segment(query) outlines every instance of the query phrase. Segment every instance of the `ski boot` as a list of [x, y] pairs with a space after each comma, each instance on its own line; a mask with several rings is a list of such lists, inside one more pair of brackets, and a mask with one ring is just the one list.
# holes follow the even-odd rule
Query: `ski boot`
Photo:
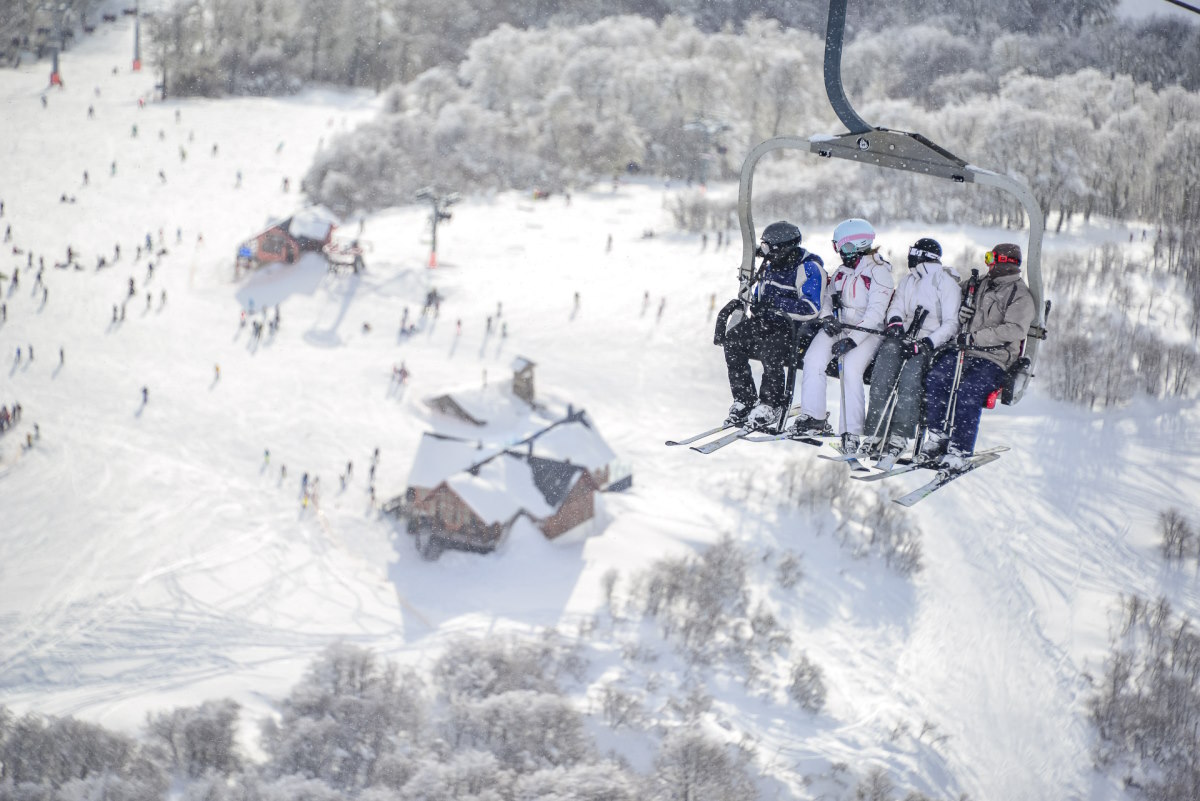
[[947, 449], [947, 450], [938, 463], [939, 469], [952, 473], [960, 472], [970, 465], [971, 454], [960, 450], [952, 446]]
[[946, 434], [931, 429], [926, 431], [924, 440], [917, 456], [917, 461], [923, 464], [930, 465], [937, 463], [946, 452], [948, 445], [948, 438]]
[[788, 431], [789, 436], [793, 438], [800, 438], [822, 436], [831, 433], [826, 418], [817, 418], [801, 413], [797, 417]]
[[780, 409], [765, 403], [760, 403], [751, 410], [745, 422], [745, 427], [752, 430], [759, 430], [767, 428], [779, 420], [780, 413]]
[[731, 426], [740, 427], [744, 425], [750, 412], [750, 407], [746, 404], [736, 401], [730, 406], [728, 414], [724, 422], [724, 426]]
[[858, 459], [875, 458], [879, 454], [880, 437], [865, 435], [861, 437], [857, 453]]
[[893, 435], [889, 437], [882, 450], [882, 454], [876, 463], [876, 467], [885, 471], [893, 469], [899, 457], [908, 448], [908, 439], [900, 435]]

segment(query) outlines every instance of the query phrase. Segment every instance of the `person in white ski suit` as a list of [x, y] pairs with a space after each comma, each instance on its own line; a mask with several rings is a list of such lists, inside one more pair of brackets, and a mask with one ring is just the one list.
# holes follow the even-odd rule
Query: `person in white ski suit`
[[[957, 272], [941, 263], [942, 249], [936, 239], [920, 238], [910, 248], [908, 259], [909, 272], [899, 280], [887, 312], [887, 325], [872, 368], [870, 400], [860, 452], [864, 455], [881, 455], [877, 467], [890, 469], [915, 435], [924, 394], [924, 377], [934, 352], [952, 341], [959, 328], [960, 287]], [[923, 310], [924, 317], [919, 329], [910, 333], [918, 309]], [[896, 395], [889, 420], [886, 416], [893, 391]]]
[[864, 428], [866, 397], [863, 376], [881, 341], [881, 335], [843, 327], [850, 326], [877, 331], [882, 329], [894, 288], [891, 265], [873, 246], [875, 235], [873, 227], [865, 220], [854, 218], [840, 223], [834, 230], [833, 244], [842, 262], [832, 277], [823, 296], [819, 318], [823, 328], [814, 338], [805, 355], [801, 391], [801, 412], [791, 429], [795, 436], [824, 432], [827, 418], [826, 371], [830, 359], [840, 357], [842, 373], [840, 377], [843, 401], [840, 411], [838, 433], [842, 434], [842, 449], [847, 452], [856, 451]]

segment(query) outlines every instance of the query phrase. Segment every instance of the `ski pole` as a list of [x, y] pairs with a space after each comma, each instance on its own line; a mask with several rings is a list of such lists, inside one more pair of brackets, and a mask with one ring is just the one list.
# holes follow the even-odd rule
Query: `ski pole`
[[949, 436], [953, 426], [956, 413], [957, 399], [965, 357], [966, 349], [960, 349], [957, 360], [955, 374], [951, 390], [950, 399], [947, 410], [946, 417], [943, 422], [943, 433]]

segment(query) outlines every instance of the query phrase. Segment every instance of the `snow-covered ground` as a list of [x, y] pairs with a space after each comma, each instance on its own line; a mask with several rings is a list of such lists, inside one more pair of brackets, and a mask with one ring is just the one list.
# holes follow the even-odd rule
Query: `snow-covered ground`
[[[1200, 428], [1195, 404], [1144, 404], [1100, 415], [1050, 402], [1035, 390], [1018, 406], [987, 413], [980, 444], [1010, 444], [1004, 459], [907, 511], [924, 532], [925, 570], [906, 582], [874, 560], [856, 560], [800, 517], [756, 496], [735, 502], [729, 486], [766, 484], [790, 457], [817, 462], [815, 452], [794, 444], [732, 446], [708, 458], [661, 442], [713, 425], [729, 404], [722, 357], [711, 343], [710, 298], [731, 296], [739, 250], [671, 232], [664, 204], [678, 189], [651, 183], [604, 184], [540, 202], [518, 192], [466, 199], [440, 232], [440, 267], [428, 270], [427, 210], [414, 206], [366, 218], [367, 273], [330, 276], [316, 257], [233, 281], [236, 244], [302, 203], [295, 189], [314, 152], [337, 133], [372, 115], [377, 100], [368, 94], [312, 90], [291, 98], [136, 102], [153, 94], [153, 75], [128, 71], [131, 25], [123, 17], [63, 56], [66, 89], [46, 91], [46, 64], [0, 72], [0, 226], [12, 225], [0, 271], [20, 270], [20, 285], [1, 284], [8, 319], [0, 325], [0, 402], [24, 406], [23, 422], [0, 438], [0, 704], [137, 730], [147, 712], [229, 695], [262, 715], [324, 645], [341, 638], [410, 664], [428, 665], [447, 635], [574, 625], [602, 605], [601, 576], [614, 566], [627, 576], [658, 556], [704, 547], [727, 532], [749, 547], [803, 551], [806, 577], [794, 591], [769, 593], [780, 617], [827, 676], [831, 698], [821, 717], [731, 690], [713, 714], [759, 740], [788, 792], [802, 794], [800, 777], [839, 761], [886, 765], [917, 790], [982, 798], [1112, 798], [1120, 791], [1091, 772], [1084, 700], [1105, 648], [1109, 615], [1119, 593], [1164, 594], [1184, 613], [1200, 613], [1195, 576], [1163, 566], [1155, 550], [1157, 512], [1200, 495]], [[446, 390], [505, 381], [518, 354], [535, 361], [540, 395], [584, 407], [634, 475], [634, 491], [606, 498], [609, 526], [584, 544], [558, 545], [520, 536], [489, 557], [453, 553], [426, 563], [369, 501], [366, 469], [377, 446], [379, 500], [402, 492], [417, 441], [434, 423], [422, 399]], [[908, 226], [881, 231], [880, 241], [898, 266], [912, 239], [932, 232], [950, 254], [1011, 238], [1011, 233]], [[251, 305], [281, 307], [281, 330], [255, 343], [238, 318]], [[415, 318], [429, 287], [445, 295], [440, 316], [406, 339], [397, 333], [404, 308]], [[1100, 226], [1048, 241], [1048, 250], [1127, 240], [1124, 229]], [[301, 507], [298, 484], [303, 472], [322, 477], [319, 509]], [[161, 232], [168, 256], [136, 260], [136, 244]], [[823, 252], [833, 221], [807, 226], [806, 240]], [[929, 722], [941, 738], [897, 737], [897, 726], [916, 733]], [[484, 329], [500, 303], [508, 336]], [[47, 300], [34, 287], [37, 258], [44, 257]], [[397, 391], [391, 369], [403, 360], [412, 378]], [[120, 243], [121, 259], [100, 271], [95, 263]], [[71, 245], [84, 269], [57, 269]], [[351, 459], [356, 469], [344, 491], [336, 478]], [[29, 451], [21, 447], [36, 422], [41, 436]], [[113, 306], [127, 302], [124, 321], [112, 322]], [[31, 271], [12, 246], [35, 253]]]

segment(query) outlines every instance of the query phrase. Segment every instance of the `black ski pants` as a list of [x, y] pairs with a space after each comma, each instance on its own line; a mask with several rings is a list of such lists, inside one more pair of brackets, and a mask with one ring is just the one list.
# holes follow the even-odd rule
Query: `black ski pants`
[[[751, 407], [758, 401], [778, 408], [790, 404], [790, 399], [785, 398], [785, 369], [794, 357], [795, 346], [791, 319], [781, 314], [763, 314], [744, 319], [726, 333], [723, 345], [733, 399]], [[750, 362], [750, 358], [757, 358], [763, 365], [760, 391], [756, 392]]]

